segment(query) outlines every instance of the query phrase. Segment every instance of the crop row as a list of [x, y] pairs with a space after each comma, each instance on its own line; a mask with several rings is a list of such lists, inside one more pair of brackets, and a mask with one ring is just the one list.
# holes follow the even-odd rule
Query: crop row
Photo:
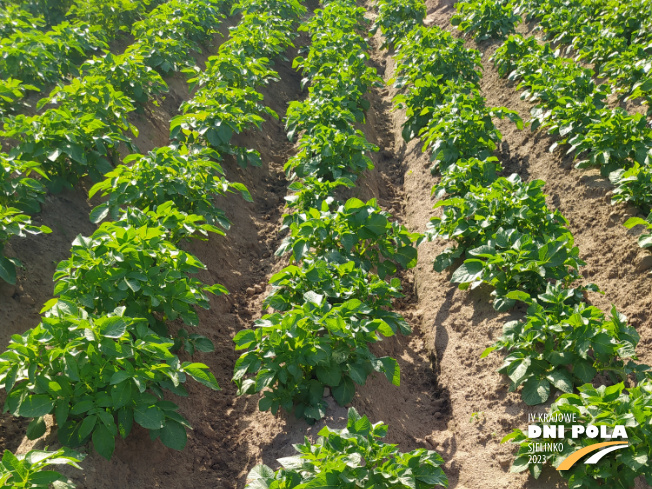
[[643, 98], [649, 106], [652, 99], [652, 75], [649, 62], [649, 46], [652, 41], [652, 5], [645, 0], [638, 0], [626, 3], [619, 3], [606, 0], [595, 1], [579, 0], [557, 4], [535, 0], [520, 0], [512, 4], [516, 13], [524, 14], [530, 19], [537, 18], [547, 40], [565, 47], [568, 54], [574, 53], [576, 60], [592, 64], [597, 77], [606, 79], [624, 96], [630, 99]]
[[[44, 434], [44, 415], [53, 413], [58, 426], [59, 441], [65, 446], [78, 447], [90, 440], [101, 455], [110, 459], [115, 446], [115, 436], [127, 437], [134, 421], [171, 448], [181, 449], [186, 445], [188, 422], [177, 411], [177, 405], [164, 399], [164, 392], [187, 396], [184, 384], [188, 376], [213, 389], [220, 388], [205, 364], [180, 361], [178, 353], [211, 352], [214, 347], [206, 337], [188, 333], [185, 327], [199, 325], [197, 309], [209, 307], [209, 294], [227, 294], [226, 288], [218, 284], [208, 286], [191, 275], [207, 267], [195, 257], [178, 247], [181, 240], [193, 238], [206, 239], [208, 233], [224, 234], [218, 226], [229, 227], [223, 212], [214, 208], [213, 197], [233, 189], [250, 198], [245, 186], [225, 181], [217, 150], [199, 145], [203, 140], [198, 136], [186, 145], [159, 148], [146, 155], [131, 155], [91, 191], [102, 191], [109, 199], [90, 216], [97, 222], [110, 214], [115, 221], [104, 222], [90, 237], [79, 236], [73, 243], [70, 258], [60, 263], [55, 274], [55, 298], [44, 305], [41, 324], [22, 335], [14, 335], [7, 351], [0, 356], [0, 382], [8, 393], [6, 407], [14, 415], [34, 418], [27, 433], [32, 439]], [[305, 10], [297, 2], [243, 2], [235, 5], [232, 12], [243, 11], [244, 17], [218, 55], [209, 59], [206, 72], [196, 75], [200, 86], [193, 99], [201, 100], [216, 87], [230, 87], [240, 80], [255, 103], [262, 97], [252, 88], [263, 80], [275, 79], [270, 57], [290, 46], [295, 22]], [[218, 69], [225, 56], [241, 51], [248, 53], [241, 65], [230, 65], [236, 78]], [[219, 129], [221, 112], [217, 109], [204, 108]], [[258, 74], [262, 65], [266, 67], [264, 79], [246, 78], [248, 68]], [[182, 326], [172, 333], [166, 325], [175, 319]], [[239, 114], [237, 105], [221, 107]], [[246, 63], [257, 60], [253, 67]]]
[[[10, 22], [19, 27], [31, 27], [33, 18], [39, 19], [44, 26], [52, 26], [68, 17], [75, 17], [92, 23], [96, 22], [119, 26], [121, 24], [120, 19], [127, 20], [132, 14], [137, 16], [142, 4], [153, 7], [157, 4], [156, 0], [147, 0], [130, 3], [124, 3], [117, 0], [105, 0], [101, 2], [97, 0], [89, 0], [84, 2], [79, 0], [1, 0], [0, 5], [4, 12], [10, 13]], [[5, 24], [0, 20], [0, 25]], [[3, 15], [0, 19], [5, 19]]]
[[[553, 412], [575, 413], [580, 422], [608, 425], [628, 424], [630, 446], [616, 457], [616, 474], [588, 465], [577, 465], [563, 474], [574, 487], [595, 487], [596, 483], [631, 485], [636, 474], [652, 475], [647, 461], [650, 433], [644, 413], [631, 416], [625, 406], [642, 405], [651, 398], [652, 385], [647, 379], [648, 366], [637, 364], [635, 350], [639, 338], [636, 332], [614, 308], [609, 319], [599, 309], [584, 302], [586, 292], [599, 290], [594, 284], [575, 286], [582, 262], [564, 217], [546, 207], [542, 181], [523, 182], [517, 175], [501, 177], [502, 166], [492, 153], [501, 137], [492, 120], [496, 117], [510, 117], [520, 126], [518, 117], [507, 109], [486, 107], [478, 86], [480, 61], [478, 51], [466, 49], [462, 41], [436, 27], [426, 28], [419, 24], [426, 14], [424, 4], [415, 1], [390, 0], [381, 2], [378, 24], [387, 39], [392, 39], [397, 61], [395, 84], [402, 92], [395, 99], [398, 107], [407, 109], [403, 135], [408, 140], [419, 136], [434, 162], [433, 171], [442, 175], [433, 190], [441, 198], [436, 205], [442, 212], [431, 220], [428, 238], [442, 237], [455, 242], [456, 247], [447, 249], [435, 259], [434, 267], [439, 271], [455, 266], [451, 279], [464, 290], [485, 283], [493, 286], [494, 308], [503, 311], [522, 301], [528, 305], [526, 317], [506, 324], [501, 338], [483, 356], [498, 348], [506, 353], [505, 360], [499, 371], [510, 379], [510, 391], [522, 387], [521, 394], [527, 405], [546, 402], [554, 390], [564, 392], [553, 405]], [[528, 464], [528, 439], [518, 430], [504, 439], [521, 443], [512, 471], [529, 469], [536, 478], [541, 474], [542, 464]], [[562, 453], [549, 455], [556, 466], [571, 452], [591, 440], [568, 440]], [[616, 385], [595, 389], [589, 384], [599, 372]], [[626, 394], [624, 381], [633, 378], [641, 383]], [[414, 25], [408, 33], [401, 26]]]
[[[7, 118], [1, 136], [12, 139], [15, 143], [9, 154], [0, 154], [2, 164], [0, 210], [0, 254], [9, 237], [49, 231], [45, 226], [33, 226], [25, 213], [39, 212], [47, 188], [56, 192], [87, 174], [97, 181], [118, 163], [121, 145], [135, 151], [128, 132], [138, 135], [135, 127], [128, 122], [128, 115], [153, 97], [167, 90], [167, 86], [156, 69], [163, 73], [193, 65], [191, 51], [199, 51], [201, 42], [209, 40], [223, 16], [220, 12], [223, 2], [209, 3], [190, 0], [173, 0], [151, 11], [147, 17], [134, 25], [135, 42], [121, 55], [110, 54], [87, 61], [81, 68], [82, 75], [55, 89], [38, 103], [38, 108], [55, 105], [34, 116], [17, 115]], [[0, 255], [0, 278], [11, 283], [15, 282], [18, 260]]]
[[[629, 114], [622, 108], [610, 108], [606, 101], [613, 88], [606, 83], [598, 84], [594, 77], [610, 78], [620, 86], [626, 84], [629, 98], [649, 98], [652, 83], [646, 51], [650, 33], [649, 19], [641, 14], [641, 1], [632, 5], [576, 1], [553, 7], [545, 2], [496, 3], [491, 6], [481, 2], [460, 2], [457, 22], [462, 30], [475, 33], [478, 38], [503, 37], [514, 30], [514, 22], [520, 18], [513, 12], [523, 12], [540, 18], [545, 33], [554, 43], [569, 44], [578, 52], [579, 60], [594, 63], [594, 69], [580, 67], [575, 61], [560, 56], [550, 43], [540, 44], [536, 38], [511, 35], [494, 55], [493, 60], [501, 76], [519, 82], [518, 89], [523, 90], [521, 97], [533, 103], [531, 129], [541, 128], [559, 139], [550, 147], [551, 152], [561, 145], [571, 145], [566, 153], [575, 156], [577, 168], [598, 167], [604, 177], [608, 177], [615, 187], [612, 198], [612, 204], [627, 202], [637, 207], [649, 218], [631, 218], [624, 225], [630, 228], [640, 224], [652, 231], [652, 170], [652, 130], [643, 114]], [[652, 247], [652, 233], [644, 232], [639, 239], [640, 247]], [[604, 32], [596, 34], [597, 28]]]
[[[107, 199], [92, 211], [91, 220], [98, 223], [108, 216], [116, 220], [125, 206], [144, 208], [175, 199], [178, 194], [184, 196], [185, 202], [179, 210], [202, 216], [210, 226], [218, 225], [226, 230], [230, 225], [223, 212], [214, 206], [213, 198], [234, 191], [240, 192], [247, 201], [252, 198], [243, 184], [228, 182], [218, 161], [223, 155], [232, 154], [241, 166], [248, 164], [260, 165], [260, 155], [254, 150], [233, 146], [230, 142], [234, 134], [253, 127], [260, 128], [265, 116], [278, 117], [273, 111], [262, 104], [263, 95], [256, 89], [278, 79], [278, 73], [271, 68], [273, 60], [291, 46], [292, 38], [289, 34], [297, 20], [306, 11], [299, 3], [291, 1], [272, 1], [270, 13], [260, 13], [260, 3], [240, 4], [236, 7], [244, 13], [241, 22], [231, 33], [229, 40], [222, 44], [217, 55], [208, 58], [205, 71], [197, 74], [189, 81], [196, 89], [192, 98], [181, 106], [182, 114], [171, 120], [170, 129], [174, 145], [155, 149], [147, 155], [130, 155], [90, 190], [89, 197], [99, 193]], [[211, 232], [222, 232], [212, 227]]]
[[539, 20], [537, 28], [544, 32], [544, 39], [559, 46], [566, 55], [574, 54], [576, 60], [592, 65], [596, 76], [605, 80], [613, 91], [618, 92], [627, 99], [643, 99], [649, 106], [652, 99], [652, 81], [649, 59], [649, 45], [652, 40], [651, 5], [645, 0], [622, 3], [605, 0], [572, 0], [561, 2], [551, 2], [539, 0], [517, 0], [493, 2], [486, 0], [471, 0], [457, 3], [458, 14], [453, 16], [452, 23], [467, 33], [472, 33], [477, 41], [492, 38], [502, 38], [514, 32], [523, 15], [527, 21]]
[[[234, 377], [241, 394], [262, 393], [258, 408], [276, 413], [281, 408], [313, 423], [326, 415], [325, 392], [329, 390], [338, 404], [345, 405], [353, 399], [356, 384], [362, 385], [373, 371], [382, 372], [394, 385], [400, 382], [399, 366], [395, 358], [375, 356], [368, 347], [385, 336], [411, 332], [402, 316], [387, 309], [393, 298], [401, 297], [399, 278], [390, 278], [399, 268], [412, 268], [416, 263], [416, 246], [422, 237], [389, 220], [392, 216], [381, 210], [374, 199], [367, 202], [354, 198], [339, 202], [340, 190], [352, 187], [361, 172], [374, 167], [367, 153], [377, 150], [355, 126], [364, 123], [369, 103], [364, 97], [369, 88], [382, 82], [374, 69], [368, 66], [368, 44], [362, 33], [367, 25], [365, 11], [350, 0], [335, 0], [325, 3], [299, 29], [310, 34], [312, 42], [307, 52], [293, 61], [303, 74], [303, 84], [309, 86], [307, 99], [289, 104], [285, 126], [291, 141], [298, 135], [298, 153], [285, 164], [292, 192], [286, 199], [290, 212], [284, 215], [283, 229], [287, 234], [276, 254], [290, 256], [290, 265], [271, 277], [272, 292], [265, 298], [264, 307], [274, 310], [254, 323], [254, 328], [241, 331], [234, 338], [237, 350], [246, 350], [235, 364]], [[295, 446], [300, 455], [280, 460], [283, 468], [275, 472], [262, 464], [250, 472], [248, 488], [339, 486], [345, 481], [357, 487], [399, 488], [445, 486], [448, 480], [439, 466], [444, 462], [438, 454], [421, 449], [405, 454], [379, 441], [388, 428], [381, 424], [373, 425], [351, 408], [346, 430], [322, 429], [318, 442]]]
[[148, 17], [134, 26], [133, 30], [136, 40], [121, 56], [106, 55], [102, 58], [94, 58], [82, 67], [83, 75], [55, 89], [37, 104], [39, 108], [49, 105], [56, 105], [35, 116], [18, 115], [7, 119], [2, 136], [18, 142], [9, 153], [10, 158], [38, 162], [48, 178], [47, 183], [53, 190], [76, 183], [86, 173], [95, 181], [118, 162], [120, 143], [134, 149], [127, 134], [130, 131], [137, 135], [136, 129], [127, 121], [127, 115], [134, 110], [137, 103], [145, 103], [149, 97], [168, 89], [162, 79], [152, 68], [156, 68], [165, 73], [192, 64], [191, 52], [200, 50], [199, 43], [208, 41], [223, 17], [220, 10], [225, 4], [221, 1], [210, 3], [187, 0], [172, 0], [152, 11]]
[[38, 90], [46, 84], [63, 80], [67, 75], [79, 75], [79, 64], [84, 61], [88, 53], [104, 51], [108, 53], [108, 44], [120, 31], [128, 31], [132, 24], [140, 19], [160, 2], [138, 1], [127, 3], [114, 0], [107, 2], [98, 0], [86, 1], [77, 0], [70, 7], [67, 15], [69, 19], [46, 30], [46, 19], [40, 15], [35, 16], [17, 5], [7, 5], [0, 13], [0, 50], [4, 53], [0, 62], [0, 71], [4, 74], [0, 82], [0, 118], [8, 111], [15, 110], [16, 102], [24, 97], [26, 90]]
[[366, 24], [364, 10], [344, 1], [332, 1], [299, 28], [310, 33], [312, 42], [306, 55], [297, 57], [293, 62], [304, 74], [310, 93], [304, 102], [291, 102], [287, 112], [286, 127], [291, 140], [300, 133], [297, 154], [284, 165], [295, 192], [287, 198], [291, 212], [285, 215], [283, 229], [288, 233], [277, 252], [278, 257], [289, 253], [292, 264], [269, 279], [275, 290], [265, 299], [265, 306], [278, 311], [261, 317], [253, 329], [242, 330], [234, 339], [239, 350], [247, 350], [236, 363], [234, 378], [242, 395], [264, 391], [259, 407], [276, 413], [280, 407], [313, 422], [325, 416], [324, 387], [330, 387], [337, 402], [343, 405], [350, 402], [355, 392], [355, 383], [362, 384], [373, 370], [384, 372], [392, 382], [398, 383], [399, 371], [396, 361], [388, 357], [376, 359], [366, 346], [378, 340], [378, 334], [391, 335], [398, 330], [407, 334], [410, 329], [399, 315], [384, 310], [392, 298], [400, 295], [398, 278], [386, 283], [383, 278], [396, 272], [396, 265], [414, 267], [416, 254], [413, 244], [420, 237], [389, 221], [389, 215], [381, 210], [373, 200], [366, 203], [354, 198], [341, 203], [333, 197], [337, 187], [352, 187], [359, 173], [374, 166], [366, 153], [377, 150], [354, 125], [364, 122], [368, 102], [363, 98], [369, 87], [381, 82], [375, 70], [367, 66], [367, 43], [360, 33]]

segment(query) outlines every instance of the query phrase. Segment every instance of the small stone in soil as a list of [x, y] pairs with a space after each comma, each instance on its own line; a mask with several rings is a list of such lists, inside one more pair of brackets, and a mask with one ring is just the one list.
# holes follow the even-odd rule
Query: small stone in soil
[[20, 302], [26, 304], [30, 305], [34, 305], [35, 304], [35, 300], [29, 295], [27, 294], [22, 294], [20, 297]]
[[642, 272], [652, 268], [652, 255], [646, 255], [640, 259], [638, 264], [637, 267], [637, 272]]
[[4, 283], [0, 283], [0, 295], [8, 297], [12, 297], [16, 292], [18, 288], [14, 285], [9, 284], [2, 282]]

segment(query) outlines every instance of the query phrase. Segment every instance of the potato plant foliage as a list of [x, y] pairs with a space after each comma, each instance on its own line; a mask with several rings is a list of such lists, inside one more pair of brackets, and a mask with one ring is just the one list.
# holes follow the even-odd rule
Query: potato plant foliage
[[312, 423], [325, 417], [327, 404], [324, 395], [327, 387], [338, 404], [345, 405], [353, 399], [356, 385], [363, 385], [372, 372], [382, 373], [396, 386], [400, 381], [400, 366], [392, 357], [378, 357], [371, 352], [370, 345], [396, 333], [409, 334], [411, 329], [400, 315], [390, 310], [392, 299], [401, 297], [399, 280], [393, 276], [400, 268], [409, 269], [416, 265], [416, 247], [423, 237], [393, 222], [391, 215], [380, 208], [375, 200], [364, 202], [354, 197], [340, 203], [337, 190], [352, 187], [359, 174], [373, 165], [367, 153], [377, 150], [355, 125], [364, 123], [369, 103], [364, 97], [370, 88], [381, 83], [376, 71], [368, 66], [368, 43], [362, 33], [367, 24], [364, 9], [347, 0], [326, 2], [302, 28], [310, 34], [313, 43], [292, 62], [305, 75], [301, 83], [308, 86], [308, 97], [304, 101], [291, 103], [287, 111], [286, 130], [290, 140], [298, 139], [299, 152], [285, 164], [293, 193], [286, 197], [289, 212], [284, 216], [282, 231], [287, 233], [276, 255], [291, 255], [291, 264], [269, 279], [274, 291], [265, 299], [265, 306], [274, 310], [235, 336], [236, 349], [245, 350], [236, 363], [234, 373], [239, 394], [262, 393], [258, 408], [276, 413], [281, 408]]
[[418, 449], [405, 453], [399, 452], [397, 446], [384, 443], [381, 439], [387, 434], [388, 426], [381, 422], [372, 424], [366, 416], [360, 416], [354, 408], [349, 408], [346, 428], [339, 430], [324, 427], [319, 433], [319, 439], [313, 444], [306, 438], [304, 443], [293, 446], [299, 454], [278, 460], [282, 468], [276, 471], [264, 465], [255, 466], [248, 476], [247, 489], [284, 489], [316, 487], [338, 487], [350, 489], [371, 487], [385, 489], [428, 489], [436, 487], [448, 487], [448, 480], [441, 467], [445, 461], [433, 451]]
[[479, 42], [488, 39], [499, 39], [513, 33], [516, 25], [520, 22], [520, 17], [514, 14], [512, 10], [511, 3], [507, 0], [492, 1], [490, 0], [474, 0], [458, 2], [456, 6], [458, 13], [453, 16], [451, 20], [451, 24], [457, 26], [462, 31], [466, 33], [473, 33], [474, 39]]
[[571, 145], [567, 152], [575, 156], [579, 168], [598, 167], [602, 175], [609, 178], [615, 186], [612, 198], [612, 204], [627, 202], [637, 206], [645, 213], [649, 213], [652, 204], [648, 197], [652, 188], [649, 175], [650, 151], [652, 144], [652, 133], [643, 114], [630, 114], [618, 107], [612, 109], [605, 103], [610, 90], [606, 84], [598, 85], [593, 81], [594, 73], [589, 69], [579, 67], [571, 60], [559, 57], [549, 44], [539, 45], [534, 38], [524, 38], [519, 35], [513, 35], [494, 53], [494, 62], [501, 74], [519, 82], [523, 97], [536, 103], [532, 111], [532, 128], [544, 128], [559, 139], [549, 148], [553, 150], [563, 144]]
[[591, 381], [599, 373], [607, 374], [615, 382], [624, 380], [631, 374], [642, 380], [649, 367], [637, 365], [635, 349], [640, 337], [635, 329], [626, 323], [626, 318], [614, 308], [608, 320], [601, 310], [583, 302], [583, 290], [548, 285], [547, 290], [532, 300], [528, 297], [523, 297], [529, 306], [526, 317], [522, 320], [506, 322], [501, 338], [495, 344], [483, 351], [482, 358], [497, 349], [506, 349], [507, 355], [499, 371], [510, 378], [510, 390], [515, 390], [519, 385], [523, 385], [523, 398], [527, 404], [534, 405], [546, 402], [553, 388], [571, 394], [576, 387]]
[[453, 272], [452, 281], [460, 284], [461, 288], [474, 288], [484, 282], [494, 286], [494, 306], [498, 311], [513, 307], [515, 300], [510, 294], [519, 291], [535, 295], [545, 291], [547, 282], [551, 280], [568, 283], [579, 278], [578, 267], [584, 264], [579, 258], [579, 251], [566, 227], [567, 222], [558, 211], [550, 212], [545, 204], [545, 195], [540, 191], [545, 182], [537, 180], [524, 184], [516, 174], [506, 178], [498, 178], [489, 186], [470, 187], [464, 196], [439, 201], [435, 207], [443, 207], [442, 217], [431, 218], [431, 236], [457, 241], [457, 248], [449, 248], [435, 258], [435, 270], [441, 271], [450, 266], [460, 257], [465, 257], [465, 262]]
[[[166, 241], [169, 231], [157, 223], [135, 227], [124, 219], [117, 223], [104, 223], [90, 238], [78, 237], [73, 246], [73, 256], [58, 266], [55, 291], [59, 298], [46, 303], [41, 324], [22, 335], [14, 335], [7, 351], [0, 356], [0, 381], [8, 394], [4, 407], [14, 415], [33, 418], [30, 437], [40, 437], [46, 429], [41, 417], [52, 412], [59, 426], [58, 434], [61, 444], [73, 447], [81, 446], [90, 440], [101, 455], [110, 459], [115, 447], [115, 436], [128, 436], [134, 421], [150, 431], [153, 439], [160, 436], [163, 443], [178, 450], [185, 446], [187, 421], [177, 413], [177, 406], [163, 397], [164, 391], [186, 396], [183, 384], [188, 376], [213, 389], [219, 388], [213, 375], [204, 364], [183, 362], [171, 351], [176, 342], [168, 337], [165, 320], [180, 318], [189, 325], [197, 325], [197, 316], [192, 306], [208, 307], [206, 292], [226, 293], [221, 285], [206, 286], [187, 275], [205, 267], [198, 260]], [[192, 343], [199, 351], [212, 351], [212, 345], [199, 338]]]
[[[293, 259], [302, 266], [291, 265], [271, 278], [274, 290], [264, 303], [280, 312], [265, 315], [255, 325], [256, 329], [240, 331], [234, 339], [237, 349], [249, 350], [236, 362], [234, 378], [241, 394], [263, 392], [259, 408], [276, 412], [281, 407], [311, 421], [321, 419], [325, 414], [324, 387], [330, 387], [336, 401], [342, 405], [349, 403], [355, 392], [355, 384], [362, 385], [373, 371], [384, 373], [391, 382], [398, 385], [400, 381], [399, 364], [391, 357], [378, 358], [370, 352], [368, 345], [397, 332], [408, 335], [411, 329], [400, 316], [383, 308], [391, 305], [391, 298], [401, 296], [398, 278], [386, 283], [382, 278], [395, 273], [399, 267], [410, 268], [416, 264], [416, 250], [413, 243], [420, 241], [420, 236], [390, 222], [373, 201], [365, 203], [357, 199], [351, 199], [335, 213], [330, 213], [326, 200], [322, 204], [322, 212], [312, 209], [287, 215], [285, 219], [291, 232], [279, 249], [278, 254], [292, 252]], [[375, 269], [379, 275], [370, 274]]]
[[124, 163], [105, 175], [105, 180], [92, 187], [89, 192], [89, 198], [98, 193], [109, 198], [93, 210], [90, 217], [93, 222], [99, 222], [108, 216], [115, 220], [119, 218], [121, 208], [130, 206], [139, 208], [156, 207], [168, 202], [174, 202], [179, 211], [202, 216], [209, 224], [218, 225], [225, 229], [229, 228], [231, 223], [226, 217], [224, 212], [215, 206], [214, 199], [232, 192], [239, 192], [247, 202], [251, 202], [251, 195], [243, 184], [228, 181], [225, 177], [223, 167], [215, 160], [220, 157], [216, 152], [206, 149], [195, 149], [184, 146], [180, 148], [168, 147], [157, 148], [146, 155], [134, 154], [125, 158]]
[[[233, 29], [230, 38], [201, 74], [193, 65], [193, 53], [201, 52], [201, 45], [211, 40], [224, 14], [222, 1], [175, 0], [165, 3], [131, 5], [147, 7], [147, 13], [123, 12], [130, 23], [134, 42], [122, 53], [94, 57], [82, 66], [80, 76], [54, 88], [38, 105], [39, 114], [28, 117], [23, 115], [7, 118], [3, 135], [17, 142], [10, 155], [4, 156], [0, 182], [2, 213], [23, 224], [9, 228], [15, 234], [40, 231], [11, 206], [5, 214], [4, 202], [33, 210], [43, 201], [44, 184], [56, 191], [88, 175], [98, 181], [89, 194], [99, 194], [105, 199], [91, 214], [92, 222], [103, 222], [93, 234], [75, 238], [69, 258], [59, 263], [55, 276], [55, 298], [45, 303], [39, 325], [20, 335], [14, 335], [8, 349], [0, 357], [0, 384], [7, 393], [5, 409], [14, 415], [33, 419], [28, 428], [29, 439], [45, 434], [44, 416], [53, 414], [61, 444], [78, 448], [89, 442], [100, 455], [111, 459], [117, 436], [127, 438], [135, 422], [168, 447], [180, 450], [186, 445], [189, 424], [170, 397], [188, 395], [184, 384], [190, 378], [216, 391], [220, 387], [206, 364], [186, 360], [189, 356], [215, 350], [210, 339], [188, 330], [199, 325], [198, 308], [209, 308], [209, 296], [228, 293], [221, 284], [207, 285], [193, 276], [207, 267], [179, 246], [180, 241], [224, 234], [230, 223], [213, 199], [236, 191], [249, 201], [251, 197], [244, 185], [228, 181], [219, 162], [222, 156], [239, 152], [225, 140], [220, 153], [196, 143], [158, 148], [145, 155], [133, 153], [118, 163], [120, 150], [135, 149], [126, 133], [135, 130], [127, 116], [168, 88], [161, 76], [183, 68], [190, 74], [194, 98], [181, 110], [189, 113], [200, 107], [217, 127], [228, 113], [239, 117], [241, 108], [269, 115], [256, 88], [278, 77], [271, 68], [272, 60], [290, 46], [296, 22], [306, 9], [294, 0], [274, 2], [249, 0], [236, 4], [232, 13], [247, 11], [245, 20]], [[257, 116], [241, 118], [240, 131], [261, 122]], [[79, 15], [92, 16], [93, 2], [78, 6]], [[106, 26], [121, 22], [117, 17], [102, 17]], [[241, 62], [226, 69], [223, 60]], [[245, 149], [243, 154], [255, 160], [255, 152]], [[0, 249], [7, 238], [0, 231]]]
[[60, 449], [55, 451], [39, 450], [30, 450], [26, 454], [16, 456], [8, 450], [4, 451], [0, 464], [0, 489], [48, 489], [52, 487], [56, 489], [74, 489], [75, 485], [64, 476], [55, 470], [44, 470], [50, 466], [69, 465], [81, 470], [78, 462], [82, 461], [84, 456], [68, 449]]
[[[433, 190], [441, 210], [432, 220], [429, 236], [450, 239], [458, 245], [439, 254], [434, 267], [439, 270], [455, 266], [451, 279], [465, 288], [487, 283], [493, 287], [494, 308], [503, 311], [523, 301], [528, 307], [525, 317], [508, 322], [500, 339], [484, 351], [483, 357], [497, 349], [506, 353], [500, 372], [508, 377], [511, 390], [519, 389], [526, 404], [544, 404], [558, 391], [564, 393], [552, 404], [551, 413], [577, 414], [582, 424], [626, 425], [630, 444], [610, 461], [594, 465], [578, 463], [562, 474], [572, 487], [630, 488], [639, 473], [650, 482], [648, 427], [649, 367], [636, 361], [638, 335], [614, 306], [609, 315], [587, 302], [587, 293], [600, 291], [594, 284], [578, 285], [582, 263], [565, 218], [547, 207], [541, 181], [523, 182], [517, 175], [505, 176], [492, 152], [501, 137], [490, 121], [501, 112], [488, 110], [486, 120], [469, 108], [484, 106], [478, 94], [477, 53], [455, 41], [439, 42], [450, 35], [433, 26], [427, 29], [418, 26], [400, 39], [401, 27], [394, 27], [384, 17], [413, 5], [410, 0], [381, 0], [377, 23], [396, 52], [396, 106], [407, 111], [403, 134], [406, 139], [420, 137], [436, 162], [432, 170], [441, 176]], [[530, 122], [532, 129], [542, 127], [558, 139], [549, 150], [568, 143], [579, 167], [596, 166], [618, 186], [612, 195], [615, 202], [634, 202], [648, 212], [648, 168], [650, 161], [651, 133], [644, 116], [608, 107], [607, 98], [614, 87], [642, 97], [649, 88], [643, 81], [631, 92], [617, 80], [595, 80], [595, 73], [605, 74], [616, 64], [634, 78], [647, 71], [644, 66], [633, 67], [638, 40], [649, 39], [649, 22], [639, 1], [632, 6], [608, 1], [543, 2], [538, 0], [515, 0], [511, 2], [460, 1], [454, 23], [479, 39], [509, 35], [519, 15], [540, 18], [545, 35], [556, 45], [540, 44], [536, 38], [511, 34], [492, 58], [500, 75], [518, 82], [523, 98], [535, 104]], [[529, 471], [538, 478], [543, 465], [530, 463], [532, 440], [518, 430], [504, 438], [520, 444], [512, 472]], [[590, 438], [564, 439], [565, 452], [548, 454], [554, 466], [574, 450], [596, 442]], [[596, 63], [596, 71], [578, 66], [574, 60], [560, 56], [562, 51]], [[633, 217], [625, 225], [652, 228], [652, 220]], [[449, 114], [443, 110], [453, 99], [465, 102]], [[651, 246], [648, 230], [640, 236], [641, 246]], [[443, 153], [449, 135], [454, 135], [450, 149]], [[429, 141], [426, 127], [436, 128]], [[562, 43], [572, 42], [572, 49], [566, 49]], [[413, 40], [423, 39], [418, 48]]]

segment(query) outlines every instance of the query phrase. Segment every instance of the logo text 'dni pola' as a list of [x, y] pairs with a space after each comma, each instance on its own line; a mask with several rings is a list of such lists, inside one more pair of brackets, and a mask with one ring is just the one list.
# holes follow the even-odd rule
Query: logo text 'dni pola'
[[621, 439], [617, 441], [607, 441], [593, 444], [579, 449], [569, 455], [557, 466], [557, 470], [568, 470], [581, 459], [592, 452], [593, 454], [583, 462], [586, 464], [596, 464], [605, 456], [614, 451], [628, 446], [627, 435], [624, 425], [617, 425], [610, 431], [608, 427], [603, 425], [598, 426], [590, 424], [586, 426], [574, 424], [569, 426], [552, 424], [544, 425], [528, 425], [528, 439], [565, 439], [568, 433], [572, 439], [577, 439], [581, 437], [586, 437], [592, 439], [612, 440], [616, 438]]

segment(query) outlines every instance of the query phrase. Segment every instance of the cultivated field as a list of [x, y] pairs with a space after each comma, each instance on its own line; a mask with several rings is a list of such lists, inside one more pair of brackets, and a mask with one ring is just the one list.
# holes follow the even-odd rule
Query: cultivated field
[[[295, 0], [170, 0], [25, 2], [0, 0], [0, 346], [1, 446], [6, 450], [0, 468], [1, 487], [155, 488], [551, 488], [644, 488], [652, 479], [652, 427], [650, 251], [652, 245], [651, 2], [513, 0], [468, 2], [405, 0], [302, 2]], [[527, 439], [531, 415], [575, 415], [572, 425], [625, 426], [628, 444], [595, 464], [578, 463], [564, 472], [554, 470], [570, 453], [608, 438]], [[532, 452], [531, 442], [558, 443]]]

